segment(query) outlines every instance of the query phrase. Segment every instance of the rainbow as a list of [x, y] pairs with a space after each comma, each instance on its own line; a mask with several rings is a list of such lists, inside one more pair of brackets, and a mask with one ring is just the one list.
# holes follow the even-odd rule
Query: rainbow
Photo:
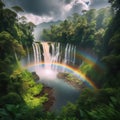
[[[69, 66], [65, 64], [56, 63], [52, 63], [53, 66], [54, 65], [55, 65], [59, 67], [63, 67], [69, 70], [78, 75], [92, 87], [92, 88], [97, 89], [98, 89], [96, 85], [91, 81], [93, 80], [91, 80], [84, 74], [79, 70], [70, 66]], [[41, 63], [34, 64], [30, 64], [24, 67], [26, 69], [33, 66], [42, 65], [46, 65], [46, 64], [50, 65], [51, 63], [46, 63], [40, 62]]]
[[94, 67], [98, 72], [103, 72], [104, 68], [105, 70], [105, 65], [104, 67], [103, 63], [99, 62], [97, 62], [97, 58], [95, 56], [91, 55], [84, 51], [80, 50], [81, 51], [77, 51], [76, 54], [76, 58], [80, 59], [88, 63]]
[[[81, 60], [87, 63], [88, 63], [94, 67], [97, 71], [102, 73], [105, 68], [105, 66], [102, 62], [98, 62], [97, 59], [98, 59], [96, 55], [92, 55], [89, 51], [89, 54], [88, 52], [81, 49], [79, 50], [77, 49], [75, 57], [79, 60]], [[73, 53], [72, 52], [72, 54], [73, 54]]]

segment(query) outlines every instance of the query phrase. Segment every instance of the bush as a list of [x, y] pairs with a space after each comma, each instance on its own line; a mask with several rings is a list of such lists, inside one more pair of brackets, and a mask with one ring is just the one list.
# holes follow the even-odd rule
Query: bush
[[8, 93], [6, 96], [5, 96], [1, 98], [1, 103], [6, 104], [15, 104], [16, 105], [21, 103], [22, 101], [21, 97], [17, 94], [13, 92]]

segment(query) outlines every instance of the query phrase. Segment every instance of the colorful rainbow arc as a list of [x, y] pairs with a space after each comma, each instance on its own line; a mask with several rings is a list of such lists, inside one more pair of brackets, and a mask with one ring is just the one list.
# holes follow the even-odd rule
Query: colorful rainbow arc
[[103, 63], [97, 62], [97, 58], [91, 55], [84, 51], [80, 50], [81, 51], [77, 51], [76, 54], [76, 58], [79, 59], [80, 59], [94, 66], [95, 69], [99, 72], [103, 71], [105, 69], [105, 65], [104, 67]]
[[[84, 80], [92, 87], [95, 89], [98, 89], [96, 85], [91, 81], [93, 80], [91, 80], [84, 74], [79, 70], [77, 69], [64, 64], [56, 63], [52, 63], [52, 65], [55, 65], [59, 67], [64, 67], [76, 74], [78, 75]], [[37, 64], [30, 64], [23, 68], [25, 68], [26, 69], [33, 66], [40, 65], [44, 65], [49, 64], [50, 66], [50, 63], [45, 63], [41, 62]]]

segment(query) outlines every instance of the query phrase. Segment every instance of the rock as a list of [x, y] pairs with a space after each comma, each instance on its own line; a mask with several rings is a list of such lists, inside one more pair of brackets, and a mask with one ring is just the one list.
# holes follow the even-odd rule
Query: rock
[[68, 73], [60, 72], [57, 74], [57, 77], [60, 79], [65, 79], [67, 75], [70, 75]]
[[40, 78], [36, 73], [37, 72], [32, 72], [33, 78], [36, 82], [37, 81], [41, 79]]
[[77, 89], [80, 89], [78, 90], [85, 88], [86, 87], [85, 83], [72, 74], [69, 73], [59, 72], [57, 75], [58, 78], [62, 79], [67, 83], [71, 85]]

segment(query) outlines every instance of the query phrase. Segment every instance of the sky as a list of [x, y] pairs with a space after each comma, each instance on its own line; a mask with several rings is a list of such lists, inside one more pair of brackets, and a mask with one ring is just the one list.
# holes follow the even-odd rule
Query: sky
[[3, 0], [3, 1], [6, 5], [6, 7], [11, 7], [16, 5], [21, 7], [25, 11], [22, 13], [18, 13], [20, 17], [24, 15], [27, 19], [27, 20], [32, 22], [37, 25], [43, 22], [55, 21], [59, 20], [63, 20], [74, 13], [78, 13], [80, 14], [82, 10], [89, 10], [93, 8], [98, 9], [108, 6], [108, 0], [30, 0]]

